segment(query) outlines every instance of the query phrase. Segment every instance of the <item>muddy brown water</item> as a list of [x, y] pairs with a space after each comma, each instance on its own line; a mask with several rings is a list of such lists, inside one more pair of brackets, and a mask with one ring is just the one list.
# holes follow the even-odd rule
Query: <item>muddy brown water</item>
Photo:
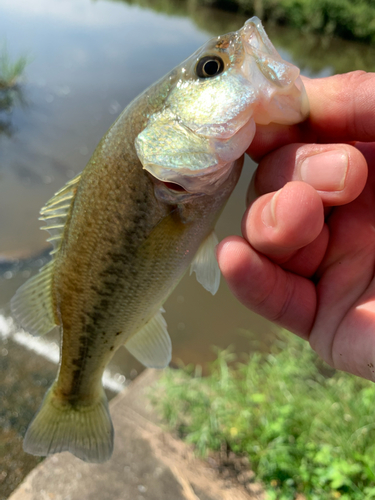
[[[10, 111], [0, 111], [0, 324], [9, 313], [9, 300], [17, 288], [40, 267], [47, 255], [46, 233], [39, 230], [38, 212], [47, 200], [72, 177], [83, 169], [99, 140], [125, 106], [146, 87], [162, 76], [213, 35], [239, 28], [245, 20], [244, 16], [193, 7], [193, 2], [156, 2], [159, 11], [151, 10], [152, 2], [121, 2], [78, 0], [35, 0], [31, 3], [20, 0], [0, 0], [0, 45], [6, 42], [11, 59], [27, 54], [29, 61], [21, 87], [23, 103], [17, 102]], [[223, 281], [217, 294], [214, 298], [200, 286], [193, 277], [186, 276], [166, 303], [166, 318], [173, 345], [173, 362], [205, 365], [214, 358], [213, 346], [227, 348], [230, 344], [237, 353], [251, 352], [250, 336], [267, 346], [275, 329], [270, 323], [247, 310], [234, 299]], [[56, 365], [23, 346], [21, 341], [3, 334], [0, 341], [0, 443], [0, 500], [5, 498], [37, 461], [21, 451], [21, 437], [56, 371]], [[306, 76], [323, 76], [354, 69], [373, 70], [374, 48], [297, 33], [270, 26], [266, 31], [284, 57], [298, 64]], [[240, 234], [240, 224], [245, 205], [245, 196], [255, 165], [247, 158], [240, 181], [216, 228], [220, 239], [229, 234]], [[122, 383], [142, 368], [124, 349], [119, 349], [111, 365], [111, 371]], [[53, 336], [45, 342], [57, 342]]]

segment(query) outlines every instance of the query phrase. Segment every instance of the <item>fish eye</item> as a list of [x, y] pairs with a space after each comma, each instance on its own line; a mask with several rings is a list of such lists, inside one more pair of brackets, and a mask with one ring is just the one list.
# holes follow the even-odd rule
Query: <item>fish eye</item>
[[224, 64], [223, 60], [219, 57], [215, 55], [209, 55], [201, 58], [198, 62], [196, 66], [196, 73], [198, 77], [203, 78], [207, 78], [215, 76], [221, 73], [224, 69]]

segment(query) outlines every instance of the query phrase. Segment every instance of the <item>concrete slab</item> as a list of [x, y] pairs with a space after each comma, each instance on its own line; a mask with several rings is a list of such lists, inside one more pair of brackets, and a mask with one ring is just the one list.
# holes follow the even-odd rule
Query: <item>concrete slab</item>
[[265, 498], [259, 488], [252, 492], [237, 484], [229, 484], [206, 462], [196, 458], [190, 447], [163, 431], [158, 423], [158, 418], [148, 400], [146, 393], [152, 384], [156, 382], [160, 372], [153, 370], [146, 370], [126, 389], [112, 400], [110, 405], [115, 431], [115, 446], [113, 458], [104, 464], [86, 464], [67, 452], [49, 457], [33, 470], [15, 492], [10, 496], [9, 500], [90, 500], [94, 499], [107, 500], [244, 500]]

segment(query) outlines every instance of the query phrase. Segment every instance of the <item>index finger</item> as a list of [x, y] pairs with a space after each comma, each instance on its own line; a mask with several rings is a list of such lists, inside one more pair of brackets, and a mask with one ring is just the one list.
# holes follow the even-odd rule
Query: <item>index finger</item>
[[274, 124], [257, 126], [257, 132], [247, 152], [254, 160], [258, 161], [267, 153], [284, 145], [297, 142], [322, 143], [339, 143], [357, 141], [366, 142], [375, 140], [375, 73], [368, 73], [361, 71], [356, 71], [350, 73], [317, 79], [303, 78], [310, 104], [310, 114], [308, 119], [302, 123], [290, 126]]

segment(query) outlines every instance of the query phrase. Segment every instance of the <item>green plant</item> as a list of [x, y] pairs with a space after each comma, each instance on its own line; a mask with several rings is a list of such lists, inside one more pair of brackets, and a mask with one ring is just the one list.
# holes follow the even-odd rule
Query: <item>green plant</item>
[[[9, 113], [17, 102], [23, 104], [24, 102], [22, 91], [19, 85], [19, 83], [23, 75], [25, 68], [28, 63], [28, 57], [22, 56], [14, 62], [11, 61], [5, 42], [3, 46], [0, 50], [0, 111], [5, 111]], [[0, 122], [0, 132], [9, 130], [9, 124], [6, 122]]]
[[371, 383], [344, 373], [335, 372], [318, 360], [306, 342], [284, 332], [270, 354], [253, 353], [245, 363], [233, 364], [234, 356], [229, 350], [219, 352], [208, 377], [195, 376], [192, 367], [179, 370], [167, 370], [161, 380], [159, 393], [153, 400], [172, 429], [176, 429], [181, 437], [194, 444], [201, 455], [211, 450], [219, 450], [223, 443], [237, 454], [247, 456], [258, 479], [264, 483], [270, 499], [294, 499], [297, 493], [303, 493], [307, 499], [316, 500], [341, 498], [347, 500], [375, 499], [375, 423], [374, 419], [375, 389]]
[[25, 68], [28, 63], [28, 58], [24, 56], [19, 57], [15, 62], [12, 62], [9, 55], [6, 44], [4, 44], [0, 51], [0, 90], [5, 90], [10, 89], [16, 86], [24, 72]]

